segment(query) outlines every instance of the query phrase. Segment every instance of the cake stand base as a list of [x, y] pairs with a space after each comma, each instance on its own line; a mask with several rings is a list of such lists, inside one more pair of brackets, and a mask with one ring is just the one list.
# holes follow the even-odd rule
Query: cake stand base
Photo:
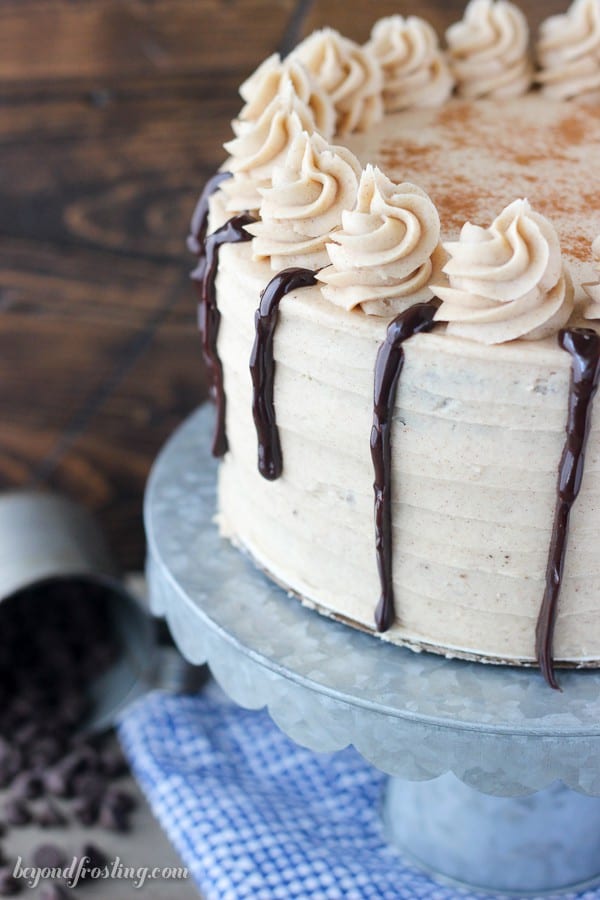
[[171, 439], [154, 467], [146, 495], [145, 517], [148, 540], [148, 578], [152, 610], [165, 618], [182, 653], [193, 664], [208, 662], [218, 682], [235, 701], [247, 708], [267, 707], [274, 721], [295, 741], [316, 751], [329, 752], [351, 745], [390, 777], [384, 813], [388, 839], [431, 874], [454, 883], [495, 892], [537, 895], [584, 888], [600, 879], [600, 670], [560, 672], [562, 692], [551, 691], [537, 671], [456, 661], [385, 644], [303, 607], [257, 570], [250, 560], [220, 537], [214, 521], [216, 501], [216, 462], [209, 456], [214, 413], [208, 406], [194, 415]]
[[383, 814], [387, 838], [408, 858], [436, 878], [450, 881], [458, 886], [494, 892], [538, 895], [587, 888], [600, 883], [600, 799], [583, 795], [558, 783], [549, 788], [526, 796], [509, 798], [484, 795], [458, 780], [451, 772], [432, 781], [414, 782], [390, 777], [386, 792]]

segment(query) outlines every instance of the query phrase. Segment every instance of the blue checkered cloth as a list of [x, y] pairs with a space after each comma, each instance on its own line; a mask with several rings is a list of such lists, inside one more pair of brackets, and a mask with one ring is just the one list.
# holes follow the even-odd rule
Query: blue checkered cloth
[[[136, 776], [154, 812], [180, 854], [207, 900], [398, 900], [420, 898], [435, 900], [476, 897], [441, 885], [404, 863], [397, 852], [385, 843], [379, 813], [385, 778], [350, 748], [333, 754], [317, 754], [296, 745], [273, 724], [266, 712], [244, 711], [227, 699], [213, 683], [198, 696], [174, 696], [156, 692], [137, 702], [127, 713], [119, 726], [120, 738]], [[585, 900], [599, 900], [598, 892], [587, 892]]]

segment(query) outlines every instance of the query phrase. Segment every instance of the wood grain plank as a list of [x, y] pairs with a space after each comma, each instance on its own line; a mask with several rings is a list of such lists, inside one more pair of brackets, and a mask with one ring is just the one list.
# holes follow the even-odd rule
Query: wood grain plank
[[208, 70], [217, 73], [234, 65], [250, 70], [276, 47], [295, 4], [295, 0], [279, 0], [278, 4], [263, 0], [114, 0], [85, 0], [79, 3], [68, 0], [5, 0], [0, 6], [0, 77], [4, 82], [21, 81], [33, 82], [54, 79], [98, 78], [157, 73], [195, 73]]
[[143, 488], [152, 462], [160, 448], [176, 427], [207, 396], [199, 340], [195, 325], [194, 305], [189, 294], [184, 290], [149, 343], [145, 351], [127, 370], [115, 388], [98, 408], [84, 431], [72, 444], [47, 479], [48, 483], [79, 498], [95, 511], [111, 538], [120, 563], [125, 568], [134, 568], [142, 564], [144, 545], [141, 518]]
[[[187, 322], [194, 322], [194, 306], [185, 268], [94, 253], [63, 251], [15, 241], [4, 241], [0, 255], [0, 409], [3, 413], [0, 428], [0, 487], [26, 484], [34, 480], [48, 481], [49, 461], [59, 460], [70, 440], [84, 429], [97, 404], [115, 387], [115, 373], [125, 369], [130, 359], [145, 350], [144, 335], [151, 339], [166, 311], [182, 296], [189, 307]], [[119, 442], [127, 440], [127, 431], [112, 437]]]
[[118, 256], [71, 246], [59, 247], [31, 240], [5, 237], [0, 242], [0, 322], [18, 321], [25, 328], [27, 318], [33, 317], [49, 323], [62, 322], [67, 328], [71, 322], [84, 321], [92, 325], [107, 322], [126, 328], [140, 328], [161, 304], [173, 285], [189, 268], [188, 261], [178, 266], [166, 264], [162, 261], [140, 260], [124, 255]]
[[[23, 237], [157, 258], [182, 259], [187, 225], [197, 195], [206, 177], [215, 170], [223, 159], [222, 142], [231, 136], [230, 120], [239, 108], [237, 80], [228, 82], [225, 97], [210, 92], [210, 79], [200, 78], [198, 87], [182, 95], [154, 94], [155, 83], [121, 90], [99, 107], [92, 106], [82, 97], [36, 98], [23, 107], [0, 107], [0, 168], [12, 176], [0, 182], [0, 233]], [[41, 146], [43, 150], [43, 165], [39, 165]]]
[[31, 485], [33, 481], [33, 472], [40, 463], [52, 449], [61, 437], [56, 423], [44, 427], [38, 417], [30, 424], [10, 421], [6, 414], [4, 403], [0, 400], [3, 420], [0, 425], [0, 490], [8, 490]]
[[[133, 339], [138, 329], [105, 320], [103, 323], [72, 320], [68, 323], [62, 318], [12, 315], [0, 317], [0, 406], [3, 422], [30, 430], [37, 428], [44, 433], [60, 434], [66, 430], [79, 409], [85, 408], [88, 398], [104, 384], [114, 366], [114, 360]], [[0, 430], [0, 445], [4, 443], [5, 432], [3, 426]]]
[[[465, 0], [447, 0], [443, 4], [437, 0], [406, 0], [401, 4], [393, 0], [372, 0], [368, 3], [350, 4], [343, 0], [316, 0], [306, 20], [303, 31], [305, 35], [315, 29], [329, 25], [337, 29], [347, 36], [361, 42], [367, 41], [373, 24], [378, 18], [399, 13], [406, 15], [418, 15], [428, 20], [441, 36], [448, 26], [462, 17], [466, 4]], [[569, 0], [522, 0], [517, 3], [526, 14], [532, 30], [536, 30], [541, 20], [547, 16], [564, 11], [568, 5]]]

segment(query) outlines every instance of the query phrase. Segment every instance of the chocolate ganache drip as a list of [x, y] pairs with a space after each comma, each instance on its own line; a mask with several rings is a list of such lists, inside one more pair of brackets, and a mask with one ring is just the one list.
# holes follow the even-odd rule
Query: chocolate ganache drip
[[258, 441], [258, 467], [262, 476], [269, 480], [275, 480], [281, 476], [283, 465], [281, 447], [274, 405], [274, 381], [275, 363], [273, 355], [274, 336], [278, 318], [279, 304], [285, 295], [296, 289], [316, 284], [315, 274], [312, 270], [296, 267], [292, 267], [281, 271], [269, 282], [261, 294], [260, 303], [255, 315], [255, 337], [250, 360], [250, 369], [253, 386], [253, 416], [256, 428]]
[[232, 177], [232, 173], [225, 171], [223, 172], [218, 172], [207, 181], [202, 191], [193, 213], [190, 228], [190, 233], [187, 240], [187, 245], [190, 252], [200, 257], [204, 255], [204, 243], [208, 226], [209, 204], [210, 198], [219, 190], [222, 183], [226, 180]]
[[381, 588], [381, 596], [375, 612], [375, 623], [378, 632], [385, 632], [392, 626], [395, 616], [392, 568], [392, 519], [391, 432], [398, 380], [404, 364], [404, 342], [418, 333], [431, 330], [434, 325], [433, 319], [437, 308], [437, 303], [419, 303], [402, 312], [388, 326], [386, 337], [378, 351], [375, 370], [373, 425], [370, 442], [374, 471], [376, 551]]
[[220, 248], [223, 244], [246, 242], [251, 240], [252, 236], [245, 230], [245, 226], [256, 221], [254, 217], [246, 213], [234, 217], [217, 230], [206, 237], [204, 243], [204, 257], [197, 268], [192, 274], [192, 278], [200, 282], [199, 287], [200, 300], [198, 314], [201, 333], [204, 359], [217, 409], [217, 420], [212, 449], [213, 457], [223, 457], [228, 448], [225, 430], [225, 411], [226, 401], [223, 383], [223, 371], [217, 348], [217, 341], [221, 316], [217, 306], [216, 291], [216, 279]]
[[553, 650], [553, 640], [561, 585], [568, 540], [569, 519], [571, 510], [580, 490], [584, 471], [585, 453], [591, 420], [592, 402], [600, 380], [600, 335], [590, 329], [576, 328], [563, 330], [559, 334], [559, 345], [571, 355], [572, 365], [568, 415], [566, 430], [567, 437], [559, 467], [556, 506], [546, 574], [546, 585], [536, 629], [536, 652], [540, 668], [546, 680], [552, 688], [559, 689], [554, 671]]

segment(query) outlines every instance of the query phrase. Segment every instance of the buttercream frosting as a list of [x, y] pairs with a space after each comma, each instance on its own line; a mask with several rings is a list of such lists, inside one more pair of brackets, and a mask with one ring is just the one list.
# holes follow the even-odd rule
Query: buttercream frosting
[[245, 102], [234, 128], [238, 134], [251, 122], [258, 121], [266, 109], [279, 94], [285, 81], [290, 81], [299, 100], [306, 105], [312, 114], [316, 128], [327, 140], [334, 135], [336, 115], [332, 101], [299, 59], [287, 58], [282, 61], [279, 54], [275, 53], [266, 59], [240, 87], [240, 94]]
[[269, 186], [274, 166], [283, 163], [293, 139], [304, 131], [312, 132], [315, 128], [315, 121], [309, 108], [297, 95], [289, 76], [284, 76], [280, 90], [263, 112], [258, 120], [242, 130], [235, 138], [224, 145], [230, 156], [226, 166], [235, 176], [223, 184], [222, 189], [228, 198], [227, 209], [231, 212], [259, 209], [261, 199], [259, 188]]
[[592, 244], [592, 254], [594, 265], [598, 275], [599, 281], [592, 283], [587, 283], [583, 285], [584, 290], [588, 298], [588, 302], [585, 307], [584, 313], [585, 319], [600, 319], [600, 236], [598, 236]]
[[330, 146], [319, 134], [303, 132], [293, 140], [283, 166], [274, 168], [271, 187], [261, 189], [260, 221], [246, 228], [253, 236], [253, 258], [270, 258], [272, 268], [277, 271], [296, 264], [306, 268], [318, 268], [329, 263], [325, 245], [330, 232], [341, 224], [343, 210], [354, 206], [362, 166], [347, 148]]
[[431, 25], [420, 17], [395, 15], [380, 20], [373, 27], [368, 45], [382, 67], [384, 82], [383, 96], [385, 112], [392, 112], [415, 106], [437, 106], [445, 102], [453, 91], [454, 80], [439, 44], [437, 34]]
[[526, 93], [532, 83], [533, 69], [528, 55], [529, 37], [529, 27], [523, 13], [510, 0], [471, 0], [466, 9], [463, 19], [449, 28], [446, 33], [451, 68], [458, 84], [459, 93], [467, 97], [491, 96], [500, 98], [517, 96]]
[[517, 200], [506, 207], [488, 229], [468, 223], [464, 225], [458, 241], [443, 244], [450, 257], [443, 269], [449, 283], [434, 286], [435, 293], [443, 302], [435, 317], [439, 321], [446, 321], [449, 333], [475, 340], [485, 344], [499, 344], [519, 338], [535, 340], [555, 334], [568, 320], [573, 309], [573, 288], [568, 271], [563, 264], [558, 236], [550, 221], [534, 211], [527, 200]]
[[600, 89], [600, 0], [576, 0], [565, 14], [552, 16], [542, 23], [537, 48], [537, 54], [542, 70], [537, 77], [547, 95], [557, 99], [566, 99]]
[[342, 229], [332, 235], [326, 249], [332, 265], [320, 271], [317, 277], [322, 284], [322, 293], [327, 300], [347, 310], [360, 306], [365, 313], [380, 316], [396, 315], [414, 303], [430, 299], [433, 295], [429, 285], [440, 262], [440, 222], [436, 208], [426, 193], [413, 184], [394, 184], [376, 166], [368, 165], [361, 176], [355, 209], [342, 213]]
[[[399, 616], [385, 638], [420, 648], [492, 661], [535, 662], [535, 631], [546, 581], [557, 496], [557, 466], [565, 447], [565, 425], [572, 400], [573, 364], [559, 340], [513, 340], [491, 347], [451, 332], [457, 322], [407, 339], [391, 421], [392, 574]], [[267, 482], [257, 467], [257, 436], [248, 366], [259, 332], [254, 312], [269, 275], [265, 260], [252, 258], [252, 242], [222, 246], [216, 290], [221, 323], [218, 348], [227, 389], [226, 421], [229, 451], [220, 467], [219, 518], [222, 530], [245, 549], [284, 586], [325, 612], [370, 629], [379, 588], [373, 521], [373, 467], [370, 448], [377, 349], [387, 342], [389, 317], [350, 312], [322, 296], [328, 285], [306, 282], [286, 295], [277, 318], [273, 344], [272, 397], [285, 468], [283, 478]], [[598, 156], [600, 120], [582, 105], [554, 102], [536, 92], [506, 103], [452, 99], [444, 109], [409, 109], [346, 141], [363, 162], [378, 162], [394, 180], [421, 183], [436, 201], [449, 236], [455, 237], [464, 220], [492, 222], [498, 197], [530, 196], [536, 207], [556, 223], [579, 286], [590, 279], [588, 249], [598, 231], [589, 177]], [[549, 334], [567, 317], [572, 298], [554, 238], [528, 208], [503, 225], [494, 263], [484, 228], [468, 266], [455, 274], [461, 309], [485, 301], [494, 331], [493, 340], [516, 319], [525, 337], [540, 336], [524, 314], [539, 313]], [[579, 499], [569, 524], [571, 540], [565, 564], [554, 648], [555, 658], [571, 664], [600, 661], [599, 572], [595, 548], [600, 472], [596, 453], [600, 432], [595, 414], [590, 422], [590, 447]], [[210, 229], [221, 220], [223, 189], [210, 199]], [[385, 267], [380, 255], [377, 264], [352, 271], [352, 285], [361, 287], [366, 272]], [[549, 300], [562, 280], [566, 299], [553, 315]], [[365, 223], [360, 251], [367, 251], [372, 237]], [[447, 315], [458, 294], [443, 301]], [[265, 202], [271, 176], [260, 187]], [[239, 134], [254, 123], [245, 119]]]
[[329, 27], [313, 33], [300, 44], [291, 55], [291, 59], [299, 59], [314, 76], [321, 87], [330, 97], [334, 105], [337, 117], [336, 130], [338, 134], [366, 130], [383, 116], [382, 85], [382, 72], [377, 59], [368, 47], [362, 47]]

